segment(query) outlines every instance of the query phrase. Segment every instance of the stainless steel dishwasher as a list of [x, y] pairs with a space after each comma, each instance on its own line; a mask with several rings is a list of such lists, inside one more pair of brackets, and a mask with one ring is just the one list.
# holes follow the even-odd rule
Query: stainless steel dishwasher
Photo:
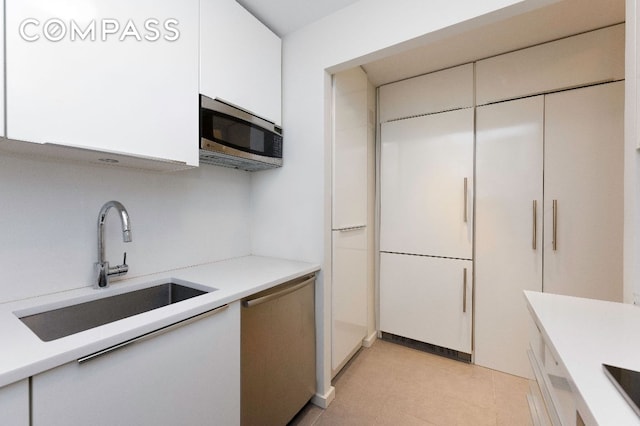
[[316, 390], [315, 341], [315, 273], [291, 281], [243, 299], [241, 314], [241, 425], [246, 426], [271, 426], [286, 425], [305, 404], [312, 398]]

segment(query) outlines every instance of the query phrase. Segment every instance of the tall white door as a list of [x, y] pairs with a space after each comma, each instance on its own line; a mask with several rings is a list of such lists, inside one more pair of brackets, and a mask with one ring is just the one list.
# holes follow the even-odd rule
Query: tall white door
[[405, 253], [467, 259], [472, 258], [472, 212], [474, 117], [474, 110], [469, 108], [384, 123], [381, 127], [382, 152], [381, 157], [381, 205], [380, 250], [386, 252]]
[[475, 210], [476, 214], [475, 287], [475, 360], [476, 364], [523, 377], [533, 377], [526, 354], [528, 343], [528, 314], [522, 290], [542, 291], [542, 249], [544, 96], [538, 96], [476, 108], [476, 175]]
[[381, 331], [397, 335], [466, 353], [471, 353], [473, 272], [471, 260], [446, 259], [424, 256], [405, 255], [389, 253], [380, 253], [380, 327]]
[[622, 301], [623, 201], [623, 135], [624, 81], [552, 94], [545, 97], [545, 173], [544, 288], [545, 292], [616, 301]]

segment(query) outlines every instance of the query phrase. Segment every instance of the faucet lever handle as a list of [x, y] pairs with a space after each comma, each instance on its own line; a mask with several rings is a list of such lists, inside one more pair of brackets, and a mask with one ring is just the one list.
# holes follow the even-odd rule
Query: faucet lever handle
[[124, 266], [128, 265], [126, 263], [127, 254], [128, 253], [124, 252], [123, 265]]

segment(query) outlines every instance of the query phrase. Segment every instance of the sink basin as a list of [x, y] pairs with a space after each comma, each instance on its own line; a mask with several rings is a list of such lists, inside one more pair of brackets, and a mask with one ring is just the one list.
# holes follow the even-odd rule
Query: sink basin
[[189, 299], [208, 292], [179, 284], [169, 282], [147, 288], [77, 304], [32, 315], [20, 317], [21, 321], [25, 324], [42, 340], [47, 342], [135, 315]]

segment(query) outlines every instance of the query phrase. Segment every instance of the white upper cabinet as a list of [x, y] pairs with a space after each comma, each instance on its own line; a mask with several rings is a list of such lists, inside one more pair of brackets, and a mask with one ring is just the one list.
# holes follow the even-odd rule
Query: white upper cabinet
[[281, 126], [281, 39], [277, 36], [234, 0], [200, 0], [200, 92], [208, 97], [221, 99]]
[[137, 157], [156, 159], [184, 165], [198, 166], [198, 0], [133, 2], [121, 0], [8, 0], [6, 4], [6, 136], [11, 139], [42, 144], [48, 143]]
[[624, 23], [614, 26], [497, 56], [476, 62], [476, 99], [478, 105], [564, 89], [578, 87], [583, 85], [624, 79], [624, 48], [625, 30]]
[[379, 88], [380, 108], [380, 123], [396, 119], [474, 106], [473, 93], [473, 64], [467, 64], [452, 68], [412, 78], [383, 86]]
[[380, 251], [472, 259], [473, 181], [474, 131], [474, 108], [459, 110], [385, 123], [381, 127], [381, 198]]

